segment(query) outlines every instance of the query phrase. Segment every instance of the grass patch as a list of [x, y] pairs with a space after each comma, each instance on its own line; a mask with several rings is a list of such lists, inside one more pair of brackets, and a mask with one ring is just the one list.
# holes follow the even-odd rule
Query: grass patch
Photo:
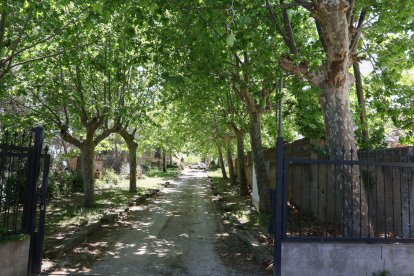
[[148, 177], [165, 179], [169, 179], [173, 178], [177, 176], [179, 172], [178, 169], [170, 169], [165, 172], [165, 173], [161, 170], [155, 169], [153, 169], [151, 170], [145, 174]]
[[83, 193], [71, 193], [64, 197], [55, 199], [48, 203], [46, 218], [46, 233], [45, 248], [53, 246], [54, 240], [74, 232], [81, 227], [95, 221], [99, 220], [108, 210], [122, 208], [126, 208], [128, 203], [134, 196], [144, 194], [147, 190], [159, 188], [165, 181], [172, 179], [178, 175], [178, 171], [172, 170], [165, 173], [159, 172], [155, 172], [141, 179], [137, 179], [137, 192], [133, 193], [129, 192], [129, 179], [123, 179], [119, 177], [118, 181], [109, 182], [97, 180], [95, 187], [95, 199], [96, 203], [93, 208], [83, 208]]

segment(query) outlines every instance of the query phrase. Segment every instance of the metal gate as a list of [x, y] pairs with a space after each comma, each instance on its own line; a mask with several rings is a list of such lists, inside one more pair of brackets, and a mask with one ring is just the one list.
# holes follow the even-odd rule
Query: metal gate
[[4, 235], [22, 234], [26, 234], [30, 235], [30, 247], [28, 269], [29, 274], [34, 273], [40, 273], [41, 267], [44, 232], [46, 204], [47, 182], [49, 172], [50, 156], [47, 152], [47, 148], [43, 148], [43, 129], [40, 127], [35, 127], [30, 132], [20, 134], [16, 133], [12, 134], [6, 131], [0, 133], [0, 226]]

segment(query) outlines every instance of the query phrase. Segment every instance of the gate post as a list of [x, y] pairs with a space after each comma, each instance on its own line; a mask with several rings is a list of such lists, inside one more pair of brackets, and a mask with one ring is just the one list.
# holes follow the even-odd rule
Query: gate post
[[26, 222], [25, 225], [26, 229], [30, 235], [30, 246], [28, 268], [29, 273], [33, 272], [32, 271], [33, 258], [35, 245], [35, 234], [36, 218], [37, 196], [37, 183], [39, 175], [40, 169], [40, 162], [43, 144], [43, 128], [39, 127], [36, 127], [31, 130], [35, 135], [34, 139], [33, 150], [30, 156], [28, 164], [28, 184], [26, 188], [25, 209], [25, 218]]
[[285, 203], [283, 202], [284, 194], [284, 148], [283, 129], [282, 106], [283, 84], [283, 80], [284, 79], [280, 78], [279, 87], [279, 95], [278, 112], [279, 110], [278, 119], [278, 135], [276, 145], [277, 151], [276, 184], [276, 194], [275, 215], [274, 220], [275, 218], [274, 249], [274, 262], [273, 267], [275, 276], [281, 276], [281, 254], [282, 252], [281, 248], [282, 244], [283, 226], [283, 209]]
[[276, 202], [275, 219], [274, 254], [274, 276], [281, 276], [281, 245], [283, 232], [283, 208], [284, 180], [284, 142], [283, 137], [277, 137], [277, 165], [276, 174], [277, 172], [276, 181]]

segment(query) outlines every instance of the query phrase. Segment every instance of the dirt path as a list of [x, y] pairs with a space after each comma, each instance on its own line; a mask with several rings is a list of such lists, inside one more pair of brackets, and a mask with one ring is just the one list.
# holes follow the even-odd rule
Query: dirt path
[[90, 237], [87, 241], [64, 256], [59, 262], [60, 269], [52, 269], [45, 273], [50, 275], [63, 274], [112, 275], [265, 275], [261, 267], [256, 264], [251, 255], [241, 243], [231, 234], [218, 232], [218, 219], [212, 207], [211, 198], [211, 192], [208, 186], [205, 173], [197, 170], [186, 170], [179, 180], [163, 190], [160, 195], [150, 200], [149, 204], [144, 207], [134, 207], [127, 219], [106, 228]]

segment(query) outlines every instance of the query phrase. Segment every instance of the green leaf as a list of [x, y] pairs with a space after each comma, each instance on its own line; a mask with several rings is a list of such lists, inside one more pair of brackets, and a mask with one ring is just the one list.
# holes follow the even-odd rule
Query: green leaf
[[101, 3], [95, 3], [91, 5], [94, 12], [101, 14], [103, 10], [103, 4]]
[[149, 10], [151, 13], [155, 11], [157, 7], [157, 4], [155, 3], [151, 3], [148, 8], [149, 8]]
[[234, 44], [236, 40], [236, 37], [234, 33], [231, 33], [227, 36], [226, 41], [227, 46], [232, 47]]
[[245, 26], [249, 24], [250, 24], [251, 20], [250, 17], [246, 16], [242, 16], [239, 20], [239, 22], [241, 26]]

